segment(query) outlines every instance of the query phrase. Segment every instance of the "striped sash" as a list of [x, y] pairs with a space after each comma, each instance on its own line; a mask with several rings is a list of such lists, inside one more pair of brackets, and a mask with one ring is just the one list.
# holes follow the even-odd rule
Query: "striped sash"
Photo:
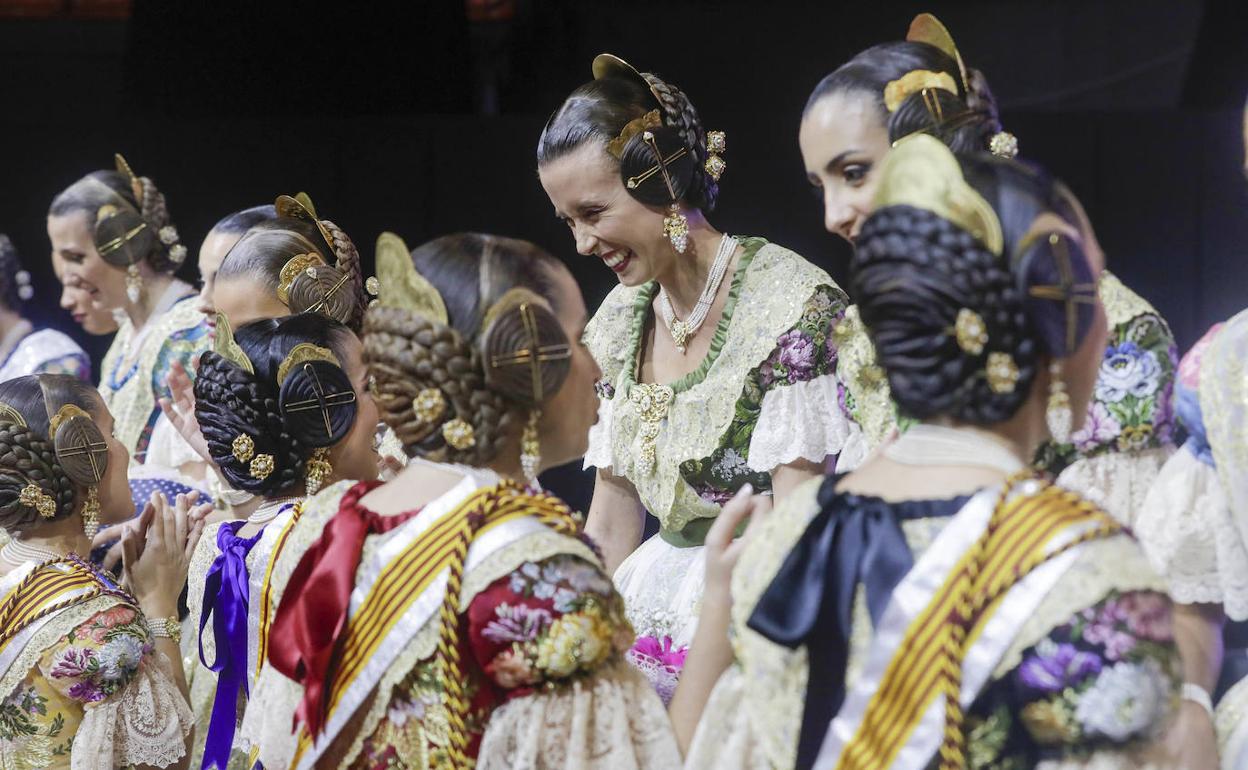
[[[106, 593], [120, 593], [118, 588], [80, 561], [71, 557], [37, 566], [0, 600], [0, 675], [5, 674], [27, 644], [42, 625], [58, 612]], [[128, 602], [134, 602], [129, 597], [125, 597]]]
[[1120, 527], [1108, 516], [1076, 494], [1033, 480], [1025, 482], [1020, 494], [1011, 494], [1010, 484], [995, 503], [984, 493], [975, 497], [945, 529], [894, 593], [894, 601], [881, 619], [868, 665], [830, 728], [814, 767], [842, 770], [921, 769], [940, 751], [942, 768], [964, 767], [963, 709], [969, 707], [1025, 619], [1068, 568], [1079, 544], [1119, 532]]
[[397, 532], [408, 535], [372, 581], [356, 587], [342, 637], [341, 654], [327, 689], [327, 713], [324, 732], [314, 739], [301, 724], [293, 768], [311, 768], [376, 685], [400, 651], [427, 622], [435, 619], [447, 592], [448, 576], [465, 521], [472, 517], [482, 517], [467, 554], [465, 573], [495, 552], [522, 537], [552, 526], [563, 531], [575, 531], [578, 527], [567, 508], [553, 497], [530, 494], [510, 483], [477, 489], [451, 506], [438, 510], [431, 505]]
[[[269, 632], [274, 613], [271, 578], [275, 566], [303, 510], [304, 500], [294, 504], [267, 527], [264, 535], [252, 552], [258, 552], [261, 560], [256, 562], [257, 569], [253, 570], [250, 576], [250, 595], [255, 598], [249, 605], [249, 628], [254, 630], [257, 643], [249, 646], [249, 657], [250, 683], [253, 687], [267, 655]], [[270, 529], [277, 534], [270, 538]]]

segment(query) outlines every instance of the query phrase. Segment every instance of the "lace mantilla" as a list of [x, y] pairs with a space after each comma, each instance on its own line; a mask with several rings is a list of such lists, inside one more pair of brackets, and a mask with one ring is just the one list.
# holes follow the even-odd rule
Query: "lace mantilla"
[[[748, 260], [751, 239], [746, 240], [747, 253], [742, 255], [732, 282], [737, 301], [725, 309], [707, 365], [673, 385], [674, 396], [661, 421], [644, 421], [642, 401], [630, 397], [640, 345], [654, 284], [630, 288], [621, 286], [612, 291], [589, 324], [584, 338], [603, 372], [605, 396], [612, 404], [601, 410], [599, 428], [591, 436], [591, 447], [587, 457], [599, 463], [608, 455], [612, 473], [630, 479], [644, 504], [668, 531], [678, 531], [695, 518], [717, 516], [721, 504], [703, 499], [681, 478], [680, 464], [708, 457], [719, 447], [749, 374], [776, 348], [778, 337], [796, 323], [807, 299], [821, 285], [835, 285], [827, 274], [789, 250], [773, 244], [753, 245], [756, 250]], [[716, 342], [723, 342], [715, 355]]]

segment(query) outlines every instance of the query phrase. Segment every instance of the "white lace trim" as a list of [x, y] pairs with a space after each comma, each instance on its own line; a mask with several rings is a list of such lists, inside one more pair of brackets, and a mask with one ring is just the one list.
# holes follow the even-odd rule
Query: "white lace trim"
[[1248, 766], [1248, 678], [1245, 678], [1228, 690], [1219, 702], [1215, 712], [1215, 723], [1222, 765], [1225, 770], [1239, 770]]
[[659, 699], [642, 676], [626, 664], [618, 662], [589, 678], [578, 680], [550, 692], [541, 692], [512, 700], [495, 711], [486, 727], [477, 761], [478, 770], [558, 768], [565, 770], [658, 770], [681, 767], [681, 758], [665, 711]]
[[849, 422], [849, 432], [844, 445], [836, 460], [835, 473], [846, 473], [854, 470], [862, 464], [872, 451], [872, 447], [863, 429], [855, 422]]
[[841, 453], [850, 434], [850, 423], [838, 406], [838, 381], [834, 374], [825, 374], [811, 380], [773, 387], [764, 394], [760, 415], [751, 436], [748, 455], [750, 469], [759, 472], [767, 472], [800, 459], [823, 463], [827, 456]]
[[192, 729], [192, 715], [172, 676], [170, 663], [162, 653], [154, 652], [148, 656], [120, 696], [86, 707], [82, 721], [74, 737], [71, 764], [72, 770], [110, 770], [115, 767], [137, 765], [165, 767], [178, 761], [185, 753], [185, 737]]
[[613, 419], [613, 407], [614, 401], [610, 399], [599, 399], [598, 419], [590, 429], [589, 434], [588, 447], [583, 460], [583, 470], [595, 467], [607, 470], [612, 468], [610, 427]]
[[1225, 492], [1214, 470], [1185, 449], [1175, 453], [1161, 470], [1136, 519], [1135, 531], [1152, 564], [1165, 578], [1172, 598], [1179, 603], [1222, 603], [1227, 616], [1234, 620], [1248, 619], [1248, 550], [1230, 509]]
[[[1078, 493], [1105, 510], [1126, 526], [1135, 528], [1138, 515], [1149, 491], [1166, 461], [1175, 451], [1173, 446], [1126, 453], [1120, 452], [1107, 452], [1076, 460], [1058, 476], [1057, 483]], [[1137, 528], [1136, 534], [1142, 536]]]

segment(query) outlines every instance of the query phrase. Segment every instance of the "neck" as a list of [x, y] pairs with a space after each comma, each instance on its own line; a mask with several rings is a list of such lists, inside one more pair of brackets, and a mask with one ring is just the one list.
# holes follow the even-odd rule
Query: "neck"
[[502, 441], [495, 457], [486, 467], [501, 476], [522, 485], [526, 485], [529, 481], [524, 475], [520, 460], [520, 443], [519, 436]]
[[1029, 400], [1008, 420], [988, 426], [979, 426], [955, 421], [933, 422], [962, 430], [974, 432], [998, 442], [1012, 453], [1024, 466], [1031, 466], [1037, 452], [1045, 437], [1043, 405], [1034, 398]]
[[172, 275], [144, 270], [143, 275], [144, 288], [138, 303], [126, 302], [124, 309], [136, 332], [143, 328], [153, 315], [165, 292], [173, 283], [175, 279]]
[[723, 235], [712, 227], [700, 210], [694, 209], [685, 212], [690, 232], [689, 249], [686, 254], [674, 254], [665, 271], [656, 276], [656, 280], [666, 293], [678, 315], [683, 318], [692, 310], [705, 288], [711, 268]]
[[65, 519], [44, 524], [36, 529], [16, 538], [26, 545], [44, 549], [61, 554], [75, 553], [85, 559], [89, 557], [93, 542], [84, 534], [81, 516], [76, 513]]
[[16, 337], [24, 336], [31, 327], [29, 323], [18, 313], [8, 308], [0, 307], [0, 357], [10, 352], [9, 341], [8, 337], [12, 334]]

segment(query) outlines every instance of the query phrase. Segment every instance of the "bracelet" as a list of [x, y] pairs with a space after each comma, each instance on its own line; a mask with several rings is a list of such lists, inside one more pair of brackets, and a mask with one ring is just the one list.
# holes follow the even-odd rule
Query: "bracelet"
[[171, 640], [176, 644], [180, 644], [181, 640], [181, 626], [177, 618], [171, 616], [147, 621], [148, 629], [152, 637], [159, 638], [166, 638]]
[[1182, 699], [1198, 704], [1208, 713], [1212, 719], [1214, 716], [1214, 708], [1211, 697], [1208, 691], [1200, 685], [1190, 682], [1186, 682], [1182, 685], [1181, 694]]

